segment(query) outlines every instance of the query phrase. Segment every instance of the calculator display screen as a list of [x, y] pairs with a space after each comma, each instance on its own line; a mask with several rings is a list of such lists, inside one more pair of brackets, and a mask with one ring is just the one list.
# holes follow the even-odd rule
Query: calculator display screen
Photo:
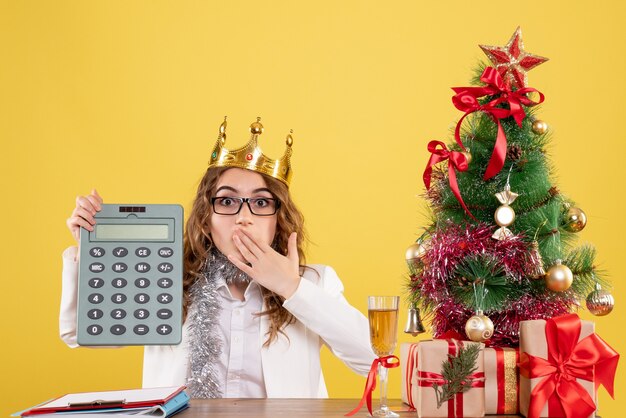
[[167, 240], [169, 236], [169, 225], [165, 224], [96, 224], [95, 229], [95, 240]]

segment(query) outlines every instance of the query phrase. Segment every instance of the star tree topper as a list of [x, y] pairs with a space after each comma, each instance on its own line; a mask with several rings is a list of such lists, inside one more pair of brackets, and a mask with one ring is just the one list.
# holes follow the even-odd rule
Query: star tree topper
[[526, 87], [527, 79], [527, 71], [543, 63], [549, 59], [547, 58], [525, 52], [523, 45], [521, 28], [518, 27], [506, 45], [502, 47], [479, 45], [481, 49], [485, 52], [502, 77], [510, 86], [519, 89]]

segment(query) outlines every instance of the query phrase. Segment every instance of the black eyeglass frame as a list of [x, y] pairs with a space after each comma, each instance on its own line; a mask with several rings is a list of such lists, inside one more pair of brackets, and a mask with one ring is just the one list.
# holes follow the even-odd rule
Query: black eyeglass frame
[[[211, 205], [215, 214], [224, 215], [235, 215], [239, 214], [242, 208], [244, 203], [246, 203], [251, 213], [256, 216], [272, 216], [276, 214], [281, 206], [281, 201], [276, 198], [267, 198], [265, 197], [253, 198], [233, 197], [227, 196], [221, 197], [211, 197], [210, 200]], [[222, 213], [218, 212], [215, 208], [215, 201], [219, 199], [231, 199], [239, 202], [239, 207], [237, 211], [233, 213]], [[269, 200], [274, 202], [275, 204], [274, 212], [270, 214], [261, 214], [255, 213], [250, 204], [250, 201], [255, 201], [258, 200]]]

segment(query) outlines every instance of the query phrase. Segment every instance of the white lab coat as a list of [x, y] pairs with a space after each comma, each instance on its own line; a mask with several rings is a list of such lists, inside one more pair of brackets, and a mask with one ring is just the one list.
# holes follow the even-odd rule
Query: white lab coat
[[[268, 398], [315, 398], [328, 397], [320, 363], [320, 349], [323, 343], [351, 369], [362, 375], [366, 375], [375, 357], [369, 342], [368, 322], [364, 315], [348, 303], [343, 295], [343, 286], [335, 271], [330, 266], [312, 265], [305, 272], [298, 288], [292, 297], [284, 302], [284, 306], [298, 320], [284, 329], [285, 335], [279, 333], [278, 338], [267, 347], [262, 347], [269, 327], [268, 316], [261, 316], [259, 348], [261, 352], [263, 374]], [[155, 387], [184, 385], [189, 375], [189, 323], [183, 325], [182, 343], [175, 346], [146, 346], [144, 350], [143, 387]], [[61, 338], [69, 347], [77, 347], [76, 336], [76, 313], [78, 265], [75, 261], [76, 247], [71, 247], [63, 253], [63, 286], [59, 321]]]

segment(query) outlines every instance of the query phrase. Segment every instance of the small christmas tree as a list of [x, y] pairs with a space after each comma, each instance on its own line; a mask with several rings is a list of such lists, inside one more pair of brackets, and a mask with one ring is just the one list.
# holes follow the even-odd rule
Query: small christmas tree
[[474, 87], [454, 88], [453, 104], [465, 114], [458, 121], [453, 140], [448, 146], [437, 140], [427, 144], [431, 156], [424, 174], [426, 197], [432, 208], [432, 223], [407, 251], [410, 279], [408, 286], [410, 303], [420, 305], [432, 323], [434, 336], [438, 337], [450, 331], [466, 334], [474, 341], [490, 340], [493, 345], [514, 346], [518, 345], [518, 325], [521, 320], [549, 318], [576, 310], [580, 300], [588, 296], [588, 306], [594, 314], [606, 314], [613, 308], [612, 296], [595, 287], [604, 281], [594, 265], [595, 251], [591, 245], [572, 247], [576, 232], [582, 230], [586, 222], [585, 214], [551, 182], [549, 162], [545, 150], [550, 138], [547, 124], [536, 117], [536, 105], [544, 101], [544, 95], [527, 85], [527, 71], [548, 59], [524, 52], [519, 27], [505, 47], [480, 46], [492, 62], [492, 66], [480, 65], [473, 81]]

